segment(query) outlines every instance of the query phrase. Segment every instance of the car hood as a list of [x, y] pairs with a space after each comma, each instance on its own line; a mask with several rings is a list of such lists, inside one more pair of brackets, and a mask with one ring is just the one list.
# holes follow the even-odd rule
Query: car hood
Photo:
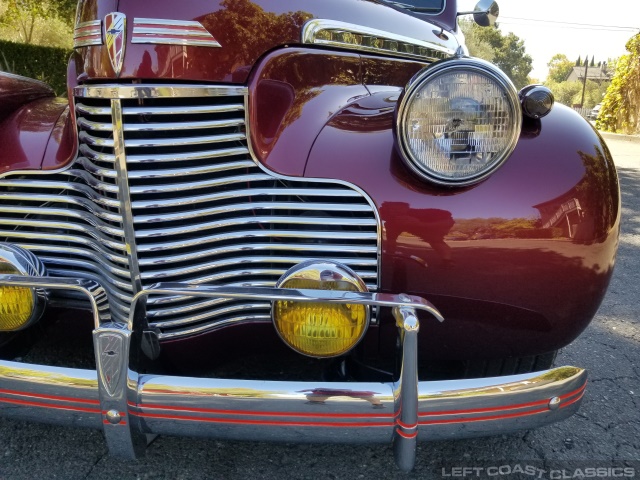
[[[245, 83], [253, 65], [267, 52], [276, 48], [300, 44], [305, 23], [315, 19], [338, 21], [434, 44], [452, 53], [459, 44], [454, 34], [441, 34], [451, 23], [451, 12], [447, 9], [439, 15], [418, 17], [406, 11], [370, 0], [190, 0], [179, 2], [160, 0], [152, 3], [142, 0], [83, 0], [79, 3], [76, 27], [76, 37], [80, 26], [100, 22], [104, 26], [108, 13], [119, 12], [126, 16], [126, 26], [122, 46], [123, 65], [118, 73], [114, 67], [108, 50], [119, 46], [108, 47], [104, 38], [101, 45], [80, 46], [76, 50], [75, 62], [78, 81], [109, 78], [166, 79]], [[161, 40], [168, 35], [157, 35], [153, 42], [139, 43], [140, 35], [134, 40], [135, 28], [147, 20], [153, 20], [165, 32], [175, 29], [183, 35], [182, 22], [196, 22], [206, 29], [204, 33], [214, 39], [219, 46], [185, 46], [176, 41], [172, 44], [163, 44]]]

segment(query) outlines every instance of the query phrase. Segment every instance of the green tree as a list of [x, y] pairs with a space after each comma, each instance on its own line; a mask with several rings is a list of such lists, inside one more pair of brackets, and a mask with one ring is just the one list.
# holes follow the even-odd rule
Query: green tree
[[564, 54], [559, 53], [554, 55], [548, 63], [549, 71], [547, 78], [547, 81], [559, 83], [565, 81], [571, 72], [574, 66], [573, 62]]
[[0, 0], [0, 38], [21, 43], [63, 47], [67, 48], [71, 46], [71, 33], [75, 8], [69, 0]]
[[492, 62], [494, 58], [494, 47], [486, 41], [483, 37], [481, 38], [480, 33], [483, 29], [481, 27], [477, 27], [471, 20], [460, 20], [460, 25], [465, 37], [465, 43], [471, 56], [480, 58]]
[[[551, 89], [554, 95], [556, 102], [571, 106], [575, 105], [580, 103], [582, 96], [582, 89], [583, 85], [581, 81], [571, 81], [555, 82], [547, 80], [543, 84]], [[587, 80], [585, 89], [584, 107], [589, 109], [601, 102], [604, 94], [607, 90], [608, 83], [599, 84], [593, 81]]]
[[629, 54], [624, 55], [617, 60], [613, 78], [602, 102], [602, 108], [596, 124], [597, 128], [614, 132], [621, 131], [625, 133], [632, 133], [640, 131], [640, 33], [635, 35], [627, 42], [626, 47]]
[[522, 88], [529, 83], [529, 74], [532, 69], [532, 58], [526, 52], [524, 41], [511, 32], [504, 36], [497, 26], [491, 27], [481, 27], [470, 21], [460, 21], [460, 26], [465, 36], [467, 46], [471, 56], [482, 58], [495, 64], [511, 79], [517, 88]]
[[581, 56], [579, 56], [576, 62], [575, 66], [580, 66], [582, 65]]

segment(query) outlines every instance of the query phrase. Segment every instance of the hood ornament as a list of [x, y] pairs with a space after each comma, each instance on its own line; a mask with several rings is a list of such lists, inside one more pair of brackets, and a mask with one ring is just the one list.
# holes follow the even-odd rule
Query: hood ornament
[[121, 13], [113, 12], [106, 15], [104, 21], [105, 35], [107, 48], [112, 67], [116, 75], [119, 76], [122, 69], [124, 57], [124, 53], [126, 41], [126, 16]]

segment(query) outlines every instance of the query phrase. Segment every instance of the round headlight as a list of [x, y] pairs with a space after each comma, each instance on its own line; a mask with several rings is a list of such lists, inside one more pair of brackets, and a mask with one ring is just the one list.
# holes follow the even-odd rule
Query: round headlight
[[[369, 323], [369, 307], [364, 305], [317, 302], [273, 301], [272, 316], [275, 328], [285, 343], [298, 352], [308, 356], [322, 358], [342, 355], [354, 347], [364, 335]], [[280, 288], [334, 290], [366, 292], [367, 288], [363, 281], [349, 268], [336, 262], [320, 260], [309, 260], [290, 268], [275, 285]]]
[[[27, 287], [4, 285], [0, 287], [0, 331], [15, 331], [25, 328], [40, 318], [43, 310], [45, 297], [42, 291]], [[0, 244], [0, 274], [38, 276], [45, 276], [45, 267], [37, 257], [25, 249], [9, 244]]]
[[399, 104], [397, 116], [397, 136], [401, 155], [405, 162], [415, 173], [437, 184], [457, 186], [472, 184], [481, 180], [498, 168], [508, 157], [515, 147], [521, 130], [522, 118], [520, 103], [515, 88], [507, 76], [488, 62], [473, 58], [454, 58], [435, 63], [417, 74], [407, 86]]

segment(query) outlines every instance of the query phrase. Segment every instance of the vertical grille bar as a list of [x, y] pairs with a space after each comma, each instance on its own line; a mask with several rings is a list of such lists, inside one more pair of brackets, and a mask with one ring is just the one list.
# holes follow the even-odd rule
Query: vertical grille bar
[[[284, 270], [306, 259], [334, 259], [352, 268], [374, 292], [378, 287], [380, 224], [373, 203], [357, 187], [338, 181], [284, 177], [267, 170], [251, 156], [247, 131], [247, 91], [246, 87], [195, 85], [82, 85], [75, 90], [80, 154], [74, 163], [60, 172], [19, 172], [0, 177], [0, 237], [33, 251], [46, 265], [51, 276], [91, 278], [102, 284], [109, 295], [115, 321], [127, 318], [131, 298], [137, 291], [160, 281], [236, 286], [273, 286]], [[147, 307], [150, 324], [158, 328], [163, 339], [184, 337], [238, 323], [270, 321], [270, 302], [255, 300], [204, 299], [182, 296], [150, 298]]]
[[124, 137], [123, 117], [121, 103], [119, 99], [111, 99], [111, 112], [113, 128], [114, 153], [115, 157], [115, 168], [117, 175], [117, 179], [123, 223], [123, 227], [126, 253], [129, 261], [129, 269], [131, 273], [131, 279], [134, 294], [142, 290], [142, 283], [138, 260], [134, 227], [134, 221], [130, 195]]

